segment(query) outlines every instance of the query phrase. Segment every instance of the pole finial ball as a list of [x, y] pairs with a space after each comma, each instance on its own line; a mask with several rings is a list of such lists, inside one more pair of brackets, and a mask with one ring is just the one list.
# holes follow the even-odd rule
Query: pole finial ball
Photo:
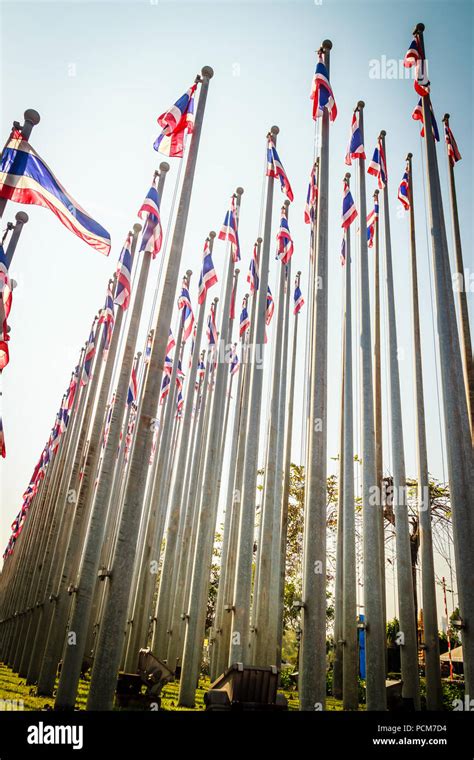
[[139, 232], [141, 231], [142, 227], [140, 223], [135, 223], [133, 226], [133, 232], [138, 235]]
[[414, 32], [417, 33], [423, 33], [425, 29], [425, 25], [421, 22], [418, 22], [415, 27]]
[[386, 131], [382, 129], [380, 132], [380, 137], [385, 137], [387, 133], [386, 132]]
[[214, 70], [209, 66], [204, 66], [201, 70], [202, 77], [205, 78], [210, 79], [212, 78], [214, 74]]
[[162, 173], [169, 171], [170, 167], [169, 163], [165, 161], [164, 161], [160, 163], [159, 168]]
[[263, 242], [263, 238], [262, 237], [258, 237], [256, 242], [260, 244]]
[[327, 39], [322, 42], [321, 47], [324, 50], [330, 51], [332, 48], [332, 41], [328, 39]]
[[407, 160], [411, 161], [411, 160], [413, 156], [413, 155], [410, 151], [407, 155]]
[[357, 103], [357, 109], [362, 110], [365, 106], [365, 102], [363, 100], [359, 100]]
[[288, 209], [289, 205], [290, 207], [290, 202], [287, 198], [287, 200], [285, 200], [283, 205]]
[[212, 230], [211, 232], [210, 230], [209, 237], [213, 239], [216, 237], [216, 232]]
[[375, 189], [374, 193], [374, 197], [378, 197], [379, 193], [379, 189]]
[[349, 180], [351, 176], [351, 173], [350, 172], [346, 172], [344, 178], [347, 180]]
[[189, 280], [192, 275], [192, 270], [188, 270], [190, 269], [186, 270], [186, 276]]
[[240, 274], [240, 270], [239, 269], [235, 269], [234, 273], [237, 277]]
[[23, 224], [28, 222], [29, 218], [28, 214], [26, 212], [20, 211], [16, 213], [15, 218], [17, 222], [23, 223]]
[[242, 195], [244, 192], [244, 190], [241, 186], [237, 187], [235, 192], [236, 192], [237, 195]]
[[276, 135], [278, 135], [280, 130], [279, 131], [279, 127], [274, 125], [275, 126], [272, 126], [270, 130], [271, 134]]
[[27, 109], [24, 113], [24, 119], [34, 125], [37, 125], [40, 121], [40, 114], [34, 109]]
[[445, 113], [442, 120], [444, 122], [448, 122], [450, 118], [450, 114], [449, 113]]

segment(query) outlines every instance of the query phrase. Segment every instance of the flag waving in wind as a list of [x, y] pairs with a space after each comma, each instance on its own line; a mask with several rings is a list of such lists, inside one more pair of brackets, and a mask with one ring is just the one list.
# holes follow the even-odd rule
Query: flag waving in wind
[[204, 301], [208, 290], [212, 285], [216, 284], [218, 279], [214, 267], [209, 242], [209, 238], [207, 238], [204, 245], [202, 269], [201, 270], [198, 288], [198, 304], [201, 305]]
[[259, 287], [259, 275], [258, 252], [258, 245], [259, 244], [255, 243], [250, 264], [249, 269], [247, 276], [247, 281], [249, 285], [251, 294], [255, 293]]
[[100, 315], [98, 324], [105, 324], [103, 343], [103, 356], [105, 358], [110, 345], [115, 322], [114, 313], [114, 302], [112, 288], [112, 283], [109, 283], [104, 307]]
[[367, 221], [367, 244], [369, 248], [372, 248], [375, 235], [375, 228], [378, 223], [379, 215], [379, 206], [378, 201], [374, 202], [374, 207], [367, 216], [366, 223]]
[[231, 198], [230, 207], [226, 214], [224, 222], [218, 237], [221, 240], [229, 240], [231, 244], [232, 255], [234, 263], [240, 261], [240, 248], [238, 234], [238, 226], [237, 215], [236, 198], [235, 193]]
[[409, 185], [409, 163], [407, 162], [406, 168], [399, 186], [398, 193], [398, 199], [402, 205], [405, 210], [410, 210]]
[[153, 183], [143, 203], [138, 212], [138, 218], [146, 220], [143, 230], [140, 248], [140, 252], [150, 252], [153, 259], [160, 252], [162, 245], [162, 231], [160, 213], [160, 201], [156, 187]]
[[117, 269], [117, 282], [114, 303], [122, 307], [124, 311], [128, 308], [131, 294], [131, 272], [132, 266], [131, 243], [131, 234], [127, 238], [120, 254]]
[[[424, 124], [424, 116], [423, 112], [422, 99], [420, 98], [415, 108], [412, 113], [412, 119], [420, 121], [422, 126], [421, 125], [420, 136], [424, 137], [425, 133]], [[439, 132], [436, 120], [434, 114], [431, 102], [430, 103], [430, 110], [432, 131], [433, 137], [435, 141], [439, 142]]]
[[378, 179], [378, 188], [383, 189], [387, 181], [387, 173], [384, 150], [383, 149], [382, 140], [379, 136], [377, 146], [374, 151], [373, 157], [368, 166], [367, 172]]
[[95, 341], [94, 326], [90, 333], [85, 353], [85, 357], [84, 361], [81, 381], [81, 385], [84, 386], [88, 383], [91, 377], [92, 362], [95, 354]]
[[266, 176], [280, 179], [282, 192], [286, 194], [291, 203], [294, 199], [293, 192], [289, 180], [277, 153], [271, 134], [268, 135], [267, 158], [267, 167]]
[[294, 247], [289, 228], [288, 221], [286, 214], [286, 208], [283, 206], [281, 213], [280, 228], [277, 234], [277, 257], [285, 266], [289, 262], [294, 251]]
[[304, 304], [304, 299], [300, 287], [300, 275], [298, 274], [295, 280], [294, 303], [294, 315], [297, 315], [300, 311]]
[[329, 80], [329, 75], [323, 57], [322, 50], [318, 54], [318, 60], [313, 78], [311, 95], [310, 96], [313, 101], [313, 119], [315, 120], [323, 116], [324, 109], [328, 108], [329, 118], [331, 122], [335, 121], [337, 114], [337, 108], [333, 92]]
[[404, 58], [404, 66], [407, 68], [415, 67], [415, 74], [414, 89], [421, 97], [428, 95], [430, 91], [430, 84], [427, 78], [426, 66], [426, 62], [423, 58], [420, 41], [415, 35]]
[[111, 243], [109, 233], [82, 208], [63, 187], [43, 160], [23, 137], [19, 130], [14, 130], [1, 156], [0, 165], [0, 197], [19, 203], [38, 205], [50, 209], [58, 218], [63, 225], [89, 245], [106, 255], [110, 252]]
[[346, 165], [351, 165], [352, 163], [351, 159], [357, 159], [366, 158], [359, 125], [359, 111], [357, 110], [353, 112], [351, 127], [351, 134], [349, 143], [346, 154], [345, 161]]
[[182, 311], [183, 333], [183, 341], [186, 341], [192, 333], [194, 322], [194, 317], [192, 309], [188, 287], [188, 281], [184, 277], [183, 281], [181, 293], [178, 300], [178, 308]]
[[311, 224], [315, 220], [318, 195], [317, 178], [317, 165], [316, 162], [313, 166], [310, 177], [308, 188], [305, 208], [304, 213], [304, 220], [306, 224]]
[[239, 334], [241, 338], [249, 330], [250, 326], [250, 320], [247, 308], [247, 297], [244, 297], [240, 319], [240, 323]]
[[153, 146], [155, 150], [167, 156], [174, 157], [182, 157], [184, 153], [184, 137], [186, 133], [192, 133], [194, 126], [194, 99], [197, 83], [195, 82], [175, 103], [170, 109], [158, 117], [158, 123], [163, 129], [161, 133], [157, 138]]
[[348, 183], [345, 178], [343, 181], [343, 197], [342, 220], [342, 226], [345, 230], [349, 227], [358, 215], [353, 198], [350, 192]]
[[5, 436], [4, 435], [3, 424], [1, 416], [0, 417], [0, 456], [3, 458], [7, 457], [6, 456]]
[[447, 149], [450, 162], [452, 166], [460, 160], [461, 160], [461, 155], [459, 151], [458, 147], [453, 134], [448, 124], [445, 121], [445, 140], [447, 145]]

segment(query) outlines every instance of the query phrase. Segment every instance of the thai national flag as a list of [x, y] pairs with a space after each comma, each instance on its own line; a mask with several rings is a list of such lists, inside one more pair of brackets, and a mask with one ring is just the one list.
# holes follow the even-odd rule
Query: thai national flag
[[95, 339], [94, 328], [92, 328], [89, 336], [88, 343], [86, 349], [81, 381], [81, 385], [84, 386], [88, 383], [91, 377], [91, 371], [93, 358], [95, 354]]
[[298, 274], [295, 281], [294, 302], [294, 315], [297, 315], [300, 311], [304, 304], [304, 299], [300, 287], [300, 278]]
[[310, 177], [308, 188], [305, 208], [304, 213], [304, 220], [307, 225], [315, 221], [316, 209], [318, 196], [317, 177], [317, 166], [315, 162], [313, 166]]
[[109, 285], [104, 307], [99, 318], [99, 324], [104, 324], [103, 350], [104, 358], [110, 346], [115, 321], [114, 314], [114, 302], [112, 289], [112, 285]]
[[131, 377], [127, 397], [127, 405], [129, 405], [136, 402], [138, 393], [138, 387], [136, 371], [135, 365], [132, 369]]
[[167, 347], [167, 354], [175, 347], [176, 343], [172, 333], [171, 329], [169, 329], [169, 333]]
[[447, 146], [448, 155], [451, 165], [453, 165], [461, 159], [461, 155], [459, 151], [458, 147], [452, 132], [449, 126], [445, 122], [445, 139]]
[[362, 137], [359, 125], [359, 110], [353, 112], [351, 127], [351, 132], [350, 141], [346, 152], [345, 163], [350, 166], [352, 163], [351, 159], [365, 159], [366, 157], [363, 144]]
[[109, 254], [111, 243], [109, 233], [82, 208], [63, 187], [46, 164], [24, 138], [18, 130], [14, 130], [9, 141], [3, 151], [0, 162], [0, 197], [19, 203], [38, 205], [49, 209], [56, 215], [63, 225], [89, 245], [95, 248], [105, 255]]
[[153, 146], [155, 150], [165, 155], [172, 157], [182, 157], [184, 153], [184, 137], [186, 133], [192, 133], [194, 126], [194, 97], [197, 86], [195, 82], [175, 103], [170, 109], [157, 118], [158, 123], [163, 129], [161, 133], [157, 138]]
[[423, 58], [420, 43], [417, 37], [415, 36], [412, 41], [406, 54], [404, 60], [404, 66], [407, 68], [415, 67], [416, 77], [414, 83], [414, 89], [421, 97], [428, 95], [430, 91], [430, 84], [427, 78], [426, 62]]
[[138, 218], [146, 220], [143, 230], [140, 247], [140, 252], [150, 252], [153, 259], [161, 251], [163, 237], [160, 214], [160, 201], [156, 187], [152, 185], [143, 203], [138, 212]]
[[242, 310], [240, 316], [240, 321], [239, 334], [241, 337], [249, 330], [250, 326], [250, 320], [247, 308], [247, 298], [244, 298], [242, 306]]
[[[412, 114], [412, 119], [421, 121], [421, 129], [420, 133], [421, 137], [425, 137], [424, 123], [424, 119], [422, 103], [421, 97]], [[435, 141], [439, 142], [439, 132], [436, 120], [434, 114], [431, 102], [430, 103], [430, 108], [432, 131], [433, 137]]]
[[409, 166], [407, 162], [406, 170], [403, 175], [402, 180], [399, 186], [398, 193], [398, 199], [401, 203], [405, 210], [410, 210], [409, 185]]
[[373, 243], [375, 235], [375, 226], [378, 222], [379, 214], [379, 205], [376, 201], [372, 210], [367, 216], [366, 223], [367, 221], [367, 243], [369, 248], [373, 247]]
[[178, 300], [178, 308], [182, 311], [183, 333], [183, 342], [188, 339], [192, 332], [194, 324], [194, 317], [191, 304], [189, 291], [187, 285], [187, 279], [183, 280], [182, 290]]
[[335, 121], [337, 114], [337, 108], [333, 92], [329, 80], [328, 72], [324, 62], [323, 55], [319, 52], [315, 73], [313, 78], [311, 96], [310, 96], [313, 101], [313, 119], [315, 120], [323, 115], [324, 109], [328, 108], [329, 118], [331, 122]]
[[9, 339], [8, 333], [7, 320], [11, 310], [12, 300], [12, 288], [8, 268], [6, 256], [2, 245], [0, 243], [0, 338], [6, 341]]
[[285, 208], [283, 208], [281, 213], [280, 228], [277, 234], [277, 257], [285, 266], [290, 260], [294, 251], [294, 246], [290, 232]]
[[209, 242], [209, 238], [207, 238], [205, 242], [203, 254], [203, 261], [198, 288], [198, 304], [201, 305], [205, 300], [208, 289], [218, 282], [217, 274], [214, 268]]
[[254, 247], [251, 261], [249, 267], [249, 271], [247, 275], [247, 281], [249, 285], [251, 294], [255, 293], [259, 287], [259, 274], [258, 251], [258, 245], [259, 244], [255, 243]]
[[218, 236], [219, 240], [230, 240], [233, 259], [234, 263], [240, 260], [240, 247], [238, 233], [238, 227], [237, 210], [235, 196], [234, 194], [231, 199], [230, 207], [226, 214], [224, 222]]
[[215, 317], [215, 306], [214, 303], [211, 307], [210, 314], [208, 320], [207, 333], [207, 337], [209, 346], [215, 346], [217, 343], [218, 337], [216, 324]]
[[358, 213], [355, 206], [354, 201], [349, 189], [349, 185], [345, 179], [343, 182], [343, 196], [342, 219], [342, 227], [346, 230], [355, 219], [357, 217]]
[[131, 291], [131, 274], [132, 266], [131, 243], [131, 234], [127, 238], [120, 254], [117, 269], [117, 282], [114, 303], [122, 307], [123, 311], [127, 309], [130, 301]]
[[236, 344], [234, 344], [232, 348], [230, 366], [230, 372], [231, 376], [235, 375], [238, 372], [239, 368], [239, 361], [236, 348]]
[[341, 244], [340, 256], [340, 260], [341, 266], [344, 266], [346, 262], [346, 242], [345, 235], [344, 233], [343, 238]]
[[161, 406], [169, 392], [170, 386], [170, 374], [166, 373], [163, 377], [161, 386], [159, 402]]
[[265, 317], [266, 325], [270, 325], [274, 312], [274, 300], [269, 286], [268, 285], [267, 292], [266, 310]]
[[4, 432], [2, 419], [0, 415], [0, 456], [3, 458], [7, 457], [6, 456], [6, 449]]
[[275, 178], [279, 177], [282, 190], [287, 196], [291, 203], [294, 199], [293, 192], [289, 180], [276, 150], [271, 134], [268, 138], [267, 157], [267, 167], [266, 176]]
[[368, 167], [367, 172], [378, 179], [378, 186], [381, 190], [385, 187], [387, 180], [387, 172], [384, 152], [381, 139], [379, 137], [378, 143]]

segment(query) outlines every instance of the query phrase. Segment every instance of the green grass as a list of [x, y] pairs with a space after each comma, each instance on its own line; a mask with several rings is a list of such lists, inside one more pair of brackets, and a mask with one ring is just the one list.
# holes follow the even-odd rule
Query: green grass
[[[24, 710], [37, 711], [52, 709], [54, 705], [54, 697], [44, 697], [36, 695], [36, 687], [25, 683], [25, 679], [21, 678], [4, 664], [0, 662], [0, 700], [22, 700]], [[199, 685], [196, 691], [196, 700], [194, 708], [179, 707], [178, 702], [179, 682], [168, 683], [162, 690], [161, 699], [161, 708], [168, 711], [201, 711], [205, 710], [204, 695], [209, 688], [210, 682], [208, 678], [202, 677], [199, 681]], [[81, 679], [76, 702], [76, 709], [83, 710], [85, 709], [89, 685], [89, 679]], [[299, 707], [298, 695], [296, 691], [290, 690], [280, 690], [288, 700], [288, 707], [290, 711], [297, 711]], [[326, 709], [330, 711], [342, 710], [342, 702], [330, 696], [327, 699]]]

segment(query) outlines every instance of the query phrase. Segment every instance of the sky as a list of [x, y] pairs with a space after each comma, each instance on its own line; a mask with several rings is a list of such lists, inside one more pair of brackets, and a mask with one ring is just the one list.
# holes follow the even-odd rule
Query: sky
[[[472, 4], [468, 2], [353, 2], [297, 0], [290, 2], [187, 2], [159, 0], [127, 2], [0, 2], [1, 71], [0, 128], [6, 141], [13, 119], [21, 121], [25, 108], [37, 109], [42, 118], [30, 141], [74, 198], [111, 233], [112, 250], [108, 259], [75, 237], [47, 210], [9, 203], [2, 221], [12, 220], [19, 209], [29, 214], [10, 272], [17, 283], [11, 317], [10, 364], [2, 375], [2, 411], [8, 457], [0, 462], [0, 547], [4, 546], [26, 485], [51, 428], [56, 411], [95, 313], [103, 304], [107, 282], [114, 270], [120, 250], [162, 157], [151, 148], [159, 129], [156, 120], [189, 86], [204, 64], [213, 66], [181, 269], [194, 271], [190, 294], [195, 304], [203, 241], [211, 229], [219, 230], [232, 192], [240, 185], [244, 188], [240, 217], [241, 275], [237, 305], [246, 290], [245, 277], [254, 241], [261, 230], [265, 137], [270, 125], [279, 125], [278, 150], [295, 193], [288, 220], [295, 245], [293, 272], [300, 268], [307, 307], [309, 228], [302, 222], [305, 197], [316, 144], [309, 95], [318, 47], [323, 39], [332, 39], [330, 74], [339, 114], [330, 131], [328, 421], [328, 469], [335, 472], [339, 430], [342, 271], [340, 265], [342, 178], [348, 168], [344, 163], [352, 111], [359, 98], [365, 101], [365, 149], [369, 160], [382, 127], [386, 133], [395, 292], [407, 475], [416, 476], [412, 365], [408, 216], [397, 201], [397, 188], [403, 174], [406, 154], [412, 151], [417, 233], [422, 343], [430, 474], [441, 481], [447, 479], [440, 424], [433, 287], [424, 197], [425, 189], [418, 123], [410, 118], [418, 97], [410, 80], [390, 74], [408, 49], [414, 24], [423, 20], [434, 110], [440, 127], [443, 114], [447, 111], [463, 158], [455, 170], [466, 268], [474, 271], [472, 252]], [[162, 201], [162, 221], [167, 227], [180, 160], [173, 159]], [[384, 470], [390, 472], [390, 456], [386, 358], [384, 354]], [[292, 459], [301, 462], [302, 392], [297, 392]], [[153, 262], [140, 338], [143, 345], [160, 264]], [[451, 235], [444, 142], [437, 147], [450, 245]], [[224, 271], [225, 243], [216, 242], [213, 259], [221, 283]], [[299, 340], [297, 386], [304, 386], [304, 340]], [[285, 198], [276, 186], [272, 227], [276, 236], [280, 205]], [[276, 295], [278, 264], [271, 255], [270, 286]], [[355, 393], [359, 393], [359, 358], [355, 350]], [[376, 183], [367, 177], [368, 208]], [[357, 244], [353, 244], [354, 281], [357, 274]], [[354, 313], [354, 343], [357, 347], [358, 319]], [[266, 361], [265, 384], [269, 381], [270, 360]], [[382, 307], [387, 306], [382, 278]], [[357, 423], [355, 449], [360, 452]]]

